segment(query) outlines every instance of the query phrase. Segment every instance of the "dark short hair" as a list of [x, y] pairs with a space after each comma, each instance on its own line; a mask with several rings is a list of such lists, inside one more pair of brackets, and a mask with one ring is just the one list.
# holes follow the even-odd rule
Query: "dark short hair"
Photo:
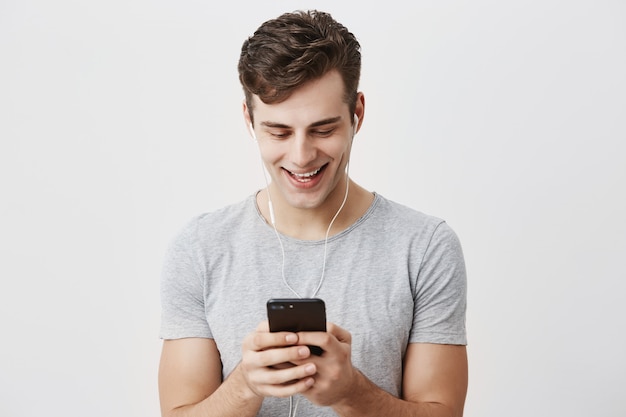
[[278, 18], [266, 21], [243, 43], [238, 66], [239, 78], [244, 90], [246, 101], [252, 119], [252, 96], [256, 95], [266, 104], [278, 103], [285, 100], [299, 87], [309, 81], [320, 78], [332, 70], [337, 70], [343, 79], [344, 87], [344, 98], [349, 107], [351, 113], [354, 113], [361, 68], [361, 60], [360, 45], [355, 36], [329, 14], [315, 10], [281, 14]]

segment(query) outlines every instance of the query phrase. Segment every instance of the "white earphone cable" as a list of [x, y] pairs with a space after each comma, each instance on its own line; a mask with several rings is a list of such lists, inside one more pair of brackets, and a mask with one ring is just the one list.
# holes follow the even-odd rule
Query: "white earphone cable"
[[[344, 207], [348, 197], [349, 191], [349, 162], [346, 166], [346, 188], [343, 200], [339, 208], [331, 220], [325, 234], [322, 270], [319, 283], [310, 297], [311, 298], [315, 297], [319, 291], [324, 281], [327, 256], [327, 250], [328, 238], [333, 224]], [[286, 261], [284, 246], [281, 238], [276, 226], [275, 221], [270, 190], [269, 189], [269, 183], [264, 165], [263, 168], [264, 177], [268, 194], [268, 204], [270, 213], [270, 217], [273, 228], [281, 249], [282, 258], [281, 269], [281, 274], [283, 282], [290, 291], [298, 298], [303, 298], [300, 294], [289, 285], [285, 275], [285, 259]]]
[[[281, 274], [283, 282], [290, 291], [298, 298], [303, 298], [300, 294], [291, 287], [288, 282], [285, 275], [285, 261], [286, 259], [284, 246], [281, 238], [276, 226], [275, 215], [273, 207], [268, 177], [265, 166], [261, 157], [261, 164], [267, 192], [268, 196], [268, 206], [270, 217], [270, 221], [280, 246], [282, 256], [281, 269]], [[349, 192], [349, 160], [346, 165], [345, 173], [346, 187], [344, 196], [341, 204], [337, 211], [331, 220], [325, 234], [322, 270], [319, 282], [310, 298], [315, 297], [319, 291], [324, 281], [327, 255], [328, 238], [333, 225], [338, 216], [346, 204]], [[296, 417], [297, 408], [300, 400], [299, 397], [294, 404], [293, 396], [289, 397], [289, 417]], [[358, 125], [358, 118], [355, 114], [355, 123], [354, 125], [353, 138], [356, 133], [356, 129]], [[256, 137], [251, 123], [250, 126], [251, 133], [256, 142]]]
[[[284, 247], [282, 240], [276, 226], [275, 217], [266, 169], [261, 157], [261, 164], [264, 178], [268, 195], [268, 207], [270, 216], [270, 220], [281, 249], [282, 258], [281, 267], [281, 274], [283, 282], [290, 291], [298, 298], [303, 298], [300, 294], [291, 287], [288, 282], [285, 275], [285, 263], [286, 259]], [[336, 219], [344, 207], [348, 197], [349, 191], [349, 160], [346, 165], [345, 173], [346, 181], [346, 188], [343, 200], [339, 208], [331, 220], [325, 234], [322, 270], [319, 283], [310, 297], [311, 298], [315, 297], [319, 291], [324, 281], [327, 256], [327, 247], [330, 231]], [[354, 116], [354, 125], [352, 138], [354, 138], [359, 119], [355, 114]], [[256, 141], [256, 137], [252, 124], [250, 124], [250, 130], [254, 140]]]

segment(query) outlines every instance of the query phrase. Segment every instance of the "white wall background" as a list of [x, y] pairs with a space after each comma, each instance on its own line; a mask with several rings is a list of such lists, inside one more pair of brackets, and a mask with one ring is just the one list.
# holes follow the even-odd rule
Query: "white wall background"
[[240, 44], [264, 20], [301, 7], [329, 10], [361, 39], [364, 58], [362, 86], [367, 102], [365, 124], [356, 139], [351, 174], [359, 183], [392, 199], [447, 219], [463, 241], [469, 273], [468, 329], [471, 378], [466, 417], [569, 416], [626, 416], [625, 285], [626, 229], [626, 3], [618, 0], [442, 1], [388, 1], [381, 3], [322, 1], [86, 1], [0, 0], [0, 416], [158, 416], [156, 378], [159, 349], [159, 276], [163, 252], [169, 239], [191, 216], [243, 198], [262, 185], [260, 166], [240, 114], [242, 95], [235, 72]]

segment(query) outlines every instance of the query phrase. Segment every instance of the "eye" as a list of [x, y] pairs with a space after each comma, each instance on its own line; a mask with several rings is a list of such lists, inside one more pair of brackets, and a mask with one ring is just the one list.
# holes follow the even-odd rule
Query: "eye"
[[291, 132], [287, 131], [269, 131], [268, 133], [270, 134], [272, 138], [277, 139], [284, 139], [288, 138], [291, 134]]
[[334, 133], [335, 129], [336, 128], [332, 128], [328, 129], [317, 129], [312, 132], [315, 136], [322, 137], [328, 137], [332, 135]]

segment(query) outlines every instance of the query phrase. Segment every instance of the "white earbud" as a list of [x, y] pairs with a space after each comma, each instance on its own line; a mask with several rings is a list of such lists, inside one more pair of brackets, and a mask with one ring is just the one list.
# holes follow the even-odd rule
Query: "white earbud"
[[257, 140], [253, 126], [253, 125], [250, 121], [249, 126], [249, 130], [253, 140], [256, 142]]
[[356, 135], [359, 121], [359, 117], [355, 114], [354, 115], [354, 121], [353, 136]]

